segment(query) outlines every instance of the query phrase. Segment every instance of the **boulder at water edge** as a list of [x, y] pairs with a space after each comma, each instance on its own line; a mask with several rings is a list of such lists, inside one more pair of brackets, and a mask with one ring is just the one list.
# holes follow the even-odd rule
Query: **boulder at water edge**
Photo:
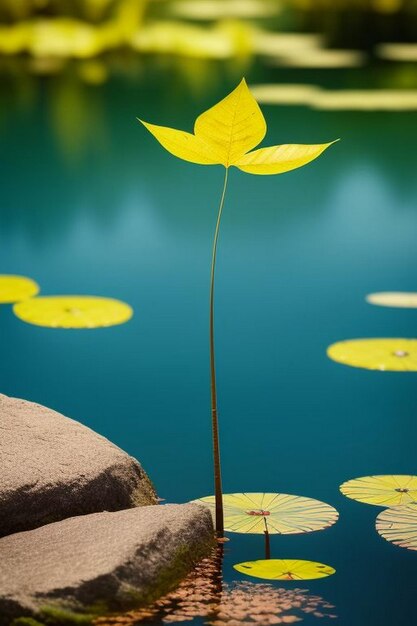
[[106, 439], [79, 423], [41, 405], [0, 394], [0, 537], [13, 533], [34, 528], [70, 517], [102, 511], [113, 511], [157, 503], [156, 493], [147, 475], [138, 462]]
[[120, 611], [148, 603], [171, 589], [189, 571], [199, 558], [208, 554], [213, 545], [214, 537], [211, 515], [208, 509], [195, 504], [150, 506], [115, 512], [105, 512], [75, 517], [0, 539], [0, 625], [8, 625], [21, 616], [29, 616], [47, 624], [64, 622], [70, 624], [75, 616], [70, 613], [83, 613], [92, 616], [107, 612]]

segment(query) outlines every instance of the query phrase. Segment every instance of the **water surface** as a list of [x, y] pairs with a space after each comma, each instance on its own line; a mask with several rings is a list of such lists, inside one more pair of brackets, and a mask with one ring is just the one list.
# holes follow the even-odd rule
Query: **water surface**
[[[273, 491], [310, 496], [329, 502], [340, 511], [340, 523], [325, 532], [272, 538], [272, 554], [277, 558], [298, 558], [321, 561], [337, 568], [334, 577], [302, 585], [335, 605], [339, 626], [414, 625], [412, 602], [417, 570], [416, 554], [385, 543], [373, 529], [377, 508], [344, 499], [337, 486], [348, 478], [379, 473], [415, 473], [415, 374], [373, 372], [341, 366], [326, 359], [326, 346], [338, 340], [361, 337], [415, 337], [417, 317], [415, 311], [373, 307], [364, 302], [366, 293], [387, 290], [416, 290], [417, 113], [341, 111], [325, 112], [304, 107], [264, 106], [269, 131], [265, 143], [312, 143], [343, 139], [307, 168], [281, 176], [259, 177], [232, 171], [219, 244], [216, 320], [220, 418], [224, 491]], [[2, 91], [0, 243], [1, 272], [29, 275], [40, 283], [43, 294], [86, 294], [118, 297], [135, 307], [134, 319], [124, 326], [90, 331], [50, 330], [27, 325], [15, 319], [9, 307], [0, 307], [2, 333], [1, 392], [43, 403], [90, 426], [139, 459], [154, 481], [160, 496], [171, 502], [183, 502], [212, 493], [207, 329], [210, 248], [223, 176], [222, 168], [195, 166], [170, 157], [136, 121], [134, 117], [190, 130], [195, 116], [231, 90], [241, 77], [238, 69], [229, 72], [215, 64], [206, 64], [204, 75], [196, 61], [181, 68], [150, 61], [98, 87], [84, 84], [70, 72], [51, 77], [10, 78]], [[253, 68], [246, 71], [249, 82], [314, 80], [337, 87], [370, 85], [375, 74], [367, 70], [321, 73]], [[231, 568], [234, 563], [263, 557], [262, 537], [233, 535], [225, 550], [224, 578], [229, 582], [245, 578]], [[316, 623], [318, 618], [306, 615], [305, 626]]]

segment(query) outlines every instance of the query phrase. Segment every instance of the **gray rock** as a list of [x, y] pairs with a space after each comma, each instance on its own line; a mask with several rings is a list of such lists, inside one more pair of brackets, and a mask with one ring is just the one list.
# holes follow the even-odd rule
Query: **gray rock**
[[0, 624], [7, 625], [17, 616], [31, 616], [41, 620], [46, 616], [49, 623], [57, 610], [88, 613], [103, 612], [120, 611], [145, 604], [170, 590], [213, 545], [214, 537], [211, 515], [207, 508], [193, 504], [152, 506], [113, 512], [105, 512], [71, 518], [30, 531], [19, 533], [0, 539]]
[[42, 525], [69, 517], [101, 511], [112, 511], [157, 503], [156, 493], [148, 477], [138, 462], [103, 437], [77, 422], [41, 405], [0, 395], [0, 537], [16, 532], [33, 529]]

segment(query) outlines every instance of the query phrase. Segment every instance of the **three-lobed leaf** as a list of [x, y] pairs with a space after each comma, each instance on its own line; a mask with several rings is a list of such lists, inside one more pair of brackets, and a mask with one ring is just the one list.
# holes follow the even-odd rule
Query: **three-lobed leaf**
[[266, 122], [257, 102], [251, 93], [244, 78], [241, 83], [227, 96], [218, 103], [200, 115], [196, 120], [193, 134], [180, 130], [152, 124], [139, 120], [153, 135], [165, 149], [178, 158], [198, 164], [209, 165], [220, 164], [227, 168], [233, 165], [246, 173], [265, 175], [283, 173], [303, 166], [315, 159], [334, 142], [322, 144], [290, 144], [274, 146], [251, 151], [261, 142], [266, 133]]

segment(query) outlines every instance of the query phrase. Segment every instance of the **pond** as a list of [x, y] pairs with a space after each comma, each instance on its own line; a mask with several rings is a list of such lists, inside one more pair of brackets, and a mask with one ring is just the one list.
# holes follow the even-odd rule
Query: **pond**
[[[366, 294], [383, 290], [416, 291], [417, 112], [326, 110], [297, 105], [263, 105], [269, 131], [264, 145], [280, 143], [321, 143], [340, 137], [341, 141], [308, 167], [281, 176], [259, 177], [232, 170], [219, 245], [217, 284], [216, 328], [222, 463], [225, 493], [268, 491], [304, 495], [326, 501], [340, 510], [340, 522], [324, 532], [271, 538], [272, 557], [320, 561], [336, 568], [335, 576], [301, 585], [333, 606], [337, 619], [322, 618], [342, 626], [414, 625], [415, 617], [412, 605], [417, 569], [416, 554], [387, 543], [375, 532], [374, 519], [380, 509], [343, 498], [338, 488], [343, 481], [368, 474], [416, 474], [415, 375], [407, 373], [376, 372], [345, 367], [327, 359], [326, 346], [338, 340], [363, 337], [415, 337], [417, 320], [415, 311], [371, 306], [365, 302]], [[181, 64], [150, 59], [146, 63], [131, 63], [104, 84], [86, 84], [73, 70], [47, 77], [9, 74], [2, 87], [0, 247], [1, 273], [29, 275], [40, 283], [43, 294], [92, 294], [119, 298], [133, 305], [135, 316], [126, 325], [91, 331], [50, 330], [21, 323], [6, 306], [0, 309], [2, 333], [1, 392], [46, 404], [94, 429], [140, 460], [166, 502], [184, 502], [212, 493], [208, 350], [208, 291], [211, 244], [223, 175], [221, 167], [200, 167], [172, 158], [134, 118], [191, 130], [195, 116], [228, 93], [246, 72], [249, 84], [274, 82], [318, 84], [338, 89], [376, 84], [381, 69], [307, 70], [228, 66], [190, 60]], [[225, 546], [224, 582], [251, 580], [233, 570], [233, 564], [263, 557], [263, 537], [234, 534]], [[304, 624], [311, 626], [321, 618], [305, 612]], [[295, 583], [279, 582], [272, 588], [292, 590]]]

